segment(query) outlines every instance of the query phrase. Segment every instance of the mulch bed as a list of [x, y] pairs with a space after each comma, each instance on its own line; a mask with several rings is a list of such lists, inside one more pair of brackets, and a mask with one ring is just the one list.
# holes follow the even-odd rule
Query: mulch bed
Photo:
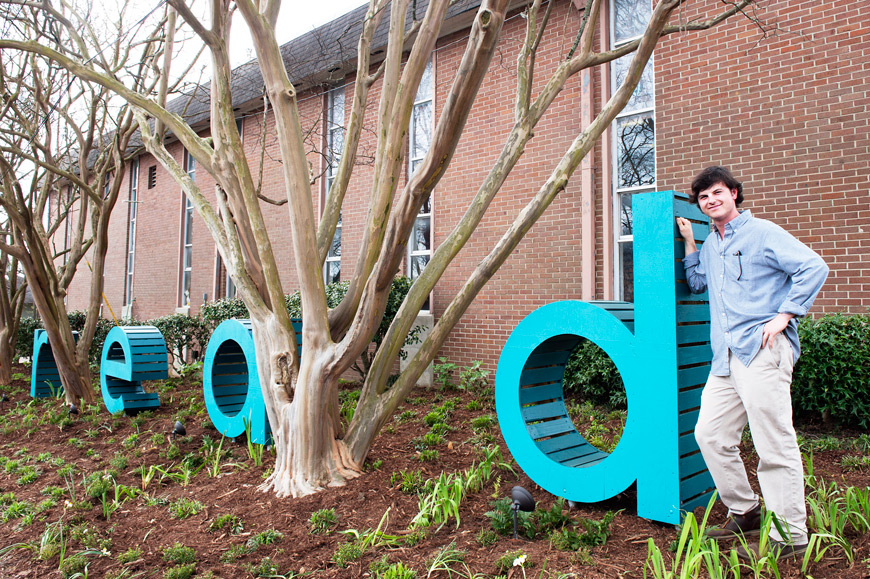
[[[527, 476], [503, 473], [463, 502], [459, 529], [452, 521], [415, 546], [369, 552], [342, 569], [331, 558], [346, 537], [337, 531], [374, 529], [389, 508], [388, 533], [403, 534], [418, 511], [418, 499], [391, 486], [391, 473], [420, 470], [424, 479], [469, 468], [480, 456], [470, 421], [477, 416], [495, 413], [491, 407], [469, 412], [464, 405], [473, 399], [473, 394], [419, 389], [403, 408], [417, 413], [408, 421], [395, 421], [378, 437], [367, 461], [368, 472], [348, 484], [299, 499], [279, 499], [258, 489], [275, 459], [267, 452], [262, 467], [253, 467], [242, 442], [226, 441], [223, 448], [232, 450], [231, 462], [243, 463], [246, 468], [226, 468], [223, 475], [215, 479], [202, 470], [186, 488], [173, 481], [161, 486], [153, 480], [146, 493], [153, 500], [163, 496], [169, 503], [184, 497], [200, 501], [206, 508], [183, 521], [172, 517], [166, 505], [146, 506], [145, 494], [126, 502], [106, 521], [99, 501], [86, 497], [81, 483], [85, 474], [110, 468], [109, 461], [119, 452], [129, 459], [116, 481], [133, 489], [142, 486], [142, 476], [134, 471], [140, 465], [178, 463], [167, 457], [168, 443], [153, 445], [152, 434], [169, 433], [179, 410], [190, 408], [190, 397], [202, 402], [201, 385], [187, 378], [174, 392], [161, 394], [163, 406], [138, 426], [139, 444], [128, 450], [121, 443], [138, 430], [130, 417], [112, 417], [103, 409], [95, 424], [85, 420], [87, 412], [62, 429], [48, 422], [29, 434], [8, 427], [0, 436], [0, 455], [36, 466], [42, 471], [34, 483], [18, 484], [19, 475], [0, 470], [0, 494], [14, 491], [16, 499], [36, 504], [47, 497], [39, 492], [51, 485], [67, 488], [55, 465], [34, 461], [42, 452], [76, 466], [77, 500], [87, 500], [93, 508], [66, 505], [63, 499], [37, 516], [33, 523], [23, 527], [19, 518], [0, 524], [0, 548], [19, 543], [38, 543], [46, 524], [62, 520], [69, 525], [91, 525], [111, 555], [90, 557], [89, 577], [119, 577], [125, 567], [129, 577], [162, 577], [171, 564], [163, 561], [163, 549], [177, 542], [196, 550], [196, 576], [231, 578], [252, 576], [245, 568], [270, 556], [282, 574], [332, 578], [371, 576], [369, 565], [385, 556], [391, 562], [401, 561], [425, 577], [426, 561], [451, 541], [465, 553], [465, 563], [472, 574], [496, 575], [496, 561], [508, 551], [521, 550], [535, 566], [527, 571], [527, 577], [559, 577], [570, 572], [584, 578], [642, 577], [650, 537], [665, 551], [678, 534], [674, 527], [638, 518], [631, 489], [604, 503], [579, 506], [570, 515], [598, 520], [608, 511], [619, 511], [606, 544], [589, 549], [588, 556], [556, 550], [543, 535], [531, 540], [501, 537], [495, 544], [483, 547], [477, 540], [480, 531], [492, 527], [485, 515], [495, 497], [505, 497], [517, 483], [530, 490], [541, 506], [550, 507], [556, 498], [537, 487]], [[435, 404], [455, 395], [461, 399], [449, 423], [454, 429], [438, 447], [439, 460], [421, 463], [411, 441], [429, 430], [422, 420]], [[0, 578], [60, 577], [57, 556], [43, 562], [30, 549], [12, 548], [0, 561]], [[856, 550], [855, 562], [851, 567], [837, 550], [812, 568], [813, 578], [867, 578], [870, 541], [866, 535], [852, 540]], [[840, 465], [841, 458], [856, 451], [815, 452], [814, 472], [840, 484], [867, 487], [870, 481], [867, 471], [845, 471]], [[220, 439], [205, 414], [185, 418], [188, 437], [177, 442], [182, 453], [199, 451], [203, 435]], [[228, 564], [221, 561], [222, 554], [268, 528], [282, 532], [284, 537]], [[326, 535], [310, 533], [309, 519], [316, 510], [334, 508], [339, 520], [335, 532]], [[244, 530], [238, 534], [208, 531], [213, 520], [229, 512], [243, 520]], [[30, 401], [28, 383], [20, 379], [11, 386], [23, 388], [0, 408], [0, 416]], [[117, 556], [136, 546], [143, 551], [139, 559], [122, 566]], [[41, 413], [62, 406], [62, 400], [36, 401]], [[784, 577], [800, 577], [796, 563], [786, 563], [780, 567]], [[509, 458], [497, 427], [490, 432]], [[66, 555], [82, 550], [82, 546], [71, 540]], [[712, 517], [717, 521], [725, 514], [720, 504]], [[71, 437], [83, 442], [81, 449], [68, 443]], [[27, 448], [24, 457], [13, 457], [20, 448]], [[448, 577], [443, 571], [432, 576]]]

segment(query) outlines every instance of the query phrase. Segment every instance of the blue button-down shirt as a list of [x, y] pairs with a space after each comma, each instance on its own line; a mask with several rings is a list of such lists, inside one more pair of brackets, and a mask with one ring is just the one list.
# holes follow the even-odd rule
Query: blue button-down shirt
[[[798, 317], [805, 316], [827, 277], [828, 267], [817, 254], [777, 225], [765, 220], [753, 218], [747, 209], [726, 225], [723, 238], [715, 230], [708, 236], [701, 249], [686, 256], [683, 262], [689, 287], [694, 294], [708, 290], [711, 318], [711, 343], [713, 354], [711, 374], [724, 377], [730, 374], [728, 354], [729, 350], [747, 367], [761, 347], [764, 324], [780, 313], [791, 313]], [[800, 351], [797, 330], [797, 318], [792, 318], [784, 332], [792, 347], [796, 362]]]

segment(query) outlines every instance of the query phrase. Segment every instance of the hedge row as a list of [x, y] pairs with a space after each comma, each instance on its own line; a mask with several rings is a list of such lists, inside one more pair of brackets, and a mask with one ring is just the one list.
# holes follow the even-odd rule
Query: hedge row
[[[176, 360], [181, 360], [185, 348], [190, 352], [199, 353], [204, 352], [212, 332], [222, 321], [235, 318], [244, 319], [250, 316], [242, 299], [221, 299], [202, 306], [198, 315], [174, 314], [150, 320], [119, 319], [119, 326], [153, 325], [160, 330], [166, 342], [168, 353]], [[384, 317], [372, 340], [379, 345], [412, 283], [408, 277], [396, 277], [393, 282]], [[32, 357], [34, 330], [43, 326], [41, 320], [32, 318], [21, 319], [17, 343], [17, 356], [22, 357]], [[111, 320], [99, 319], [89, 354], [91, 362], [98, 363], [101, 357], [103, 344], [108, 333], [116, 324]], [[337, 307], [349, 288], [348, 281], [326, 285], [327, 304], [331, 308]], [[298, 291], [285, 296], [285, 305], [291, 318], [302, 318], [301, 297]], [[73, 311], [68, 314], [72, 331], [81, 331], [84, 326], [86, 314], [80, 311]], [[411, 332], [413, 339], [418, 329]]]
[[[802, 352], [793, 374], [792, 401], [795, 415], [803, 419], [822, 419], [827, 423], [840, 426], [866, 428], [870, 427], [870, 316], [836, 314], [800, 321], [799, 330]], [[626, 408], [626, 396], [621, 378], [611, 359], [594, 343], [584, 339], [567, 362], [563, 384], [566, 392], [597, 404], [617, 408]]]

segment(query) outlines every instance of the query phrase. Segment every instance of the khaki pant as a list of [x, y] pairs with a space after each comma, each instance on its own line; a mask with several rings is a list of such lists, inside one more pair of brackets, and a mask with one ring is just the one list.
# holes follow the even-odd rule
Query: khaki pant
[[[767, 510], [773, 511], [796, 545], [807, 543], [805, 496], [802, 461], [793, 425], [790, 389], [793, 366], [793, 354], [789, 343], [781, 333], [757, 354], [748, 367], [729, 353], [730, 376], [710, 376], [702, 393], [701, 405], [695, 436], [722, 500], [732, 514], [744, 514], [758, 505], [758, 497], [751, 488], [738, 448], [743, 430], [748, 421], [759, 460], [758, 478]], [[774, 526], [771, 530], [771, 537], [776, 540], [790, 540], [782, 537]]]

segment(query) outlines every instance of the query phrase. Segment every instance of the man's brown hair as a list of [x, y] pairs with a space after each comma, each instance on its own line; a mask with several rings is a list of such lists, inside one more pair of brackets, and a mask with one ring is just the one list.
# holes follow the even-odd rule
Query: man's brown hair
[[706, 168], [695, 177], [691, 184], [690, 202], [697, 204], [697, 197], [700, 192], [709, 188], [718, 183], [722, 183], [729, 189], [736, 189], [738, 193], [736, 199], [736, 206], [740, 206], [743, 201], [743, 189], [742, 185], [727, 168], [720, 166], [711, 166]]

